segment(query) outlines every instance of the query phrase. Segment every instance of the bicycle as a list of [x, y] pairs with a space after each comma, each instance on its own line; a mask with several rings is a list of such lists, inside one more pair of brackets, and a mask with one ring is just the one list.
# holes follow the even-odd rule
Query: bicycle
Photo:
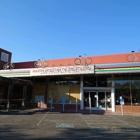
[[79, 57], [81, 58], [76, 58], [74, 61], [75, 64], [78, 65], [90, 65], [92, 63], [92, 59], [90, 57], [86, 57], [83, 62], [83, 58]]
[[48, 62], [45, 60], [39, 60], [34, 63], [35, 68], [44, 68], [48, 66]]
[[126, 60], [130, 62], [135, 61], [140, 61], [140, 55], [139, 53], [136, 57], [136, 54], [132, 52], [133, 53], [126, 56]]
[[5, 64], [4, 63], [3, 68], [5, 70], [10, 69], [14, 69], [15, 65], [11, 62], [9, 62]]

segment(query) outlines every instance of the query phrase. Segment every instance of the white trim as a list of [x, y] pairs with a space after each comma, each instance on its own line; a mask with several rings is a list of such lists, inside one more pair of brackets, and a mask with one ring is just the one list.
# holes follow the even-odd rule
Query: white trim
[[111, 102], [112, 106], [112, 112], [115, 112], [115, 86], [114, 75], [112, 75], [112, 87], [111, 94], [111, 98], [112, 104]]
[[80, 80], [80, 109], [83, 110], [84, 108], [84, 101], [83, 88], [82, 90], [83, 84], [83, 75], [81, 75]]

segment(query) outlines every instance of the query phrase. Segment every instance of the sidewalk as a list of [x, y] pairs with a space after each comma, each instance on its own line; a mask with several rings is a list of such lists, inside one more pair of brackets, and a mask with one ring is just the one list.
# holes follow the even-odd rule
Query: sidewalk
[[[54, 110], [50, 111], [52, 110], [48, 108], [46, 109], [41, 109], [39, 110], [39, 108], [33, 108], [35, 109], [30, 109], [28, 110], [37, 111], [44, 111], [54, 112], [68, 113], [77, 113], [87, 114], [92, 114], [107, 115], [117, 115], [122, 116], [122, 113], [120, 112], [116, 112], [101, 110], [91, 110], [91, 113], [90, 112], [90, 110], [85, 110], [87, 109], [81, 110], [77, 110], [78, 111], [76, 112], [76, 110], [70, 110], [71, 109], [67, 110], [64, 110], [65, 111], [63, 112], [63, 110], [53, 109]], [[123, 115], [126, 116], [124, 115], [131, 116], [140, 116], [140, 113], [127, 113], [129, 112], [125, 113], [125, 111]]]
[[[127, 115], [128, 116], [140, 116], [140, 113], [131, 113], [125, 112], [124, 111], [123, 116]], [[122, 116], [122, 113], [120, 112], [114, 112], [106, 111], [105, 114], [114, 115], [118, 115]]]
[[[23, 109], [25, 110], [17, 109], [13, 109], [9, 112], [25, 112], [23, 111], [28, 112], [35, 112], [33, 113], [41, 112], [53, 112], [67, 113], [76, 113], [87, 114], [91, 114], [106, 115], [117, 115], [122, 116], [122, 113], [120, 112], [116, 112], [101, 110], [91, 110], [91, 113], [90, 110], [85, 110], [87, 109], [81, 110], [77, 110], [77, 113], [76, 110], [69, 110], [71, 109], [67, 110], [64, 110], [64, 112], [63, 111], [63, 110], [54, 109], [51, 111], [51, 109], [49, 108], [45, 109], [41, 108], [42, 109], [36, 108], [32, 108], [34, 109]], [[123, 116], [127, 115], [128, 116], [140, 116], [140, 113], [132, 113], [124, 112]], [[9, 111], [5, 110], [0, 110], [1, 114], [2, 112], [5, 113]]]

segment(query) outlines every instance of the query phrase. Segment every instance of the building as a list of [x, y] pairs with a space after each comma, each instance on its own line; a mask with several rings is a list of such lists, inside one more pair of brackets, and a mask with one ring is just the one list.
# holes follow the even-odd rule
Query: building
[[[50, 107], [52, 101], [53, 109], [62, 109], [62, 101], [65, 97], [66, 100], [65, 109], [75, 109], [77, 104], [79, 110], [88, 109], [91, 107], [92, 110], [110, 110], [113, 112], [121, 110], [120, 99], [124, 99], [124, 112], [135, 112], [140, 113], [140, 58], [139, 52], [130, 52], [132, 53], [118, 54], [107, 55], [99, 56], [92, 56], [84, 57], [80, 56], [76, 58], [71, 58], [52, 60], [43, 60], [24, 62], [18, 63], [14, 63], [11, 68], [9, 67], [0, 70], [0, 76], [5, 79], [7, 78], [14, 79], [12, 82], [7, 81], [4, 87], [1, 82], [0, 91], [0, 95], [4, 97], [3, 102], [5, 101], [7, 106], [14, 105], [21, 107], [37, 107], [38, 103], [42, 101], [42, 107]], [[91, 105], [90, 107], [89, 100], [91, 100]]]
[[4, 64], [8, 63], [6, 62], [11, 62], [12, 53], [1, 48], [0, 49], [0, 69], [3, 69]]

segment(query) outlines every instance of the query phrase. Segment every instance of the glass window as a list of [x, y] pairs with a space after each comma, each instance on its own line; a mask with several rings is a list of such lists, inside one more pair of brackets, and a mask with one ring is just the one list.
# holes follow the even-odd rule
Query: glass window
[[34, 77], [33, 82], [35, 85], [44, 84], [46, 83], [46, 78], [35, 78]]
[[120, 96], [124, 98], [125, 105], [139, 105], [140, 101], [140, 90], [139, 92], [140, 86], [140, 75], [122, 75], [118, 76], [118, 74], [115, 78], [115, 89], [116, 101], [116, 105], [120, 104], [119, 101], [120, 103], [119, 99], [120, 101]]
[[98, 75], [97, 78], [98, 83], [98, 87], [111, 87], [112, 85], [112, 80], [111, 75]]
[[53, 103], [62, 103], [62, 98], [65, 97], [66, 99], [66, 103], [69, 103], [71, 101], [75, 101], [74, 97], [75, 99], [75, 97], [78, 98], [77, 94], [81, 93], [79, 92], [80, 90], [80, 77], [78, 76], [58, 76], [60, 77], [56, 77], [50, 78], [49, 82], [49, 86], [48, 101], [53, 97]]
[[111, 87], [112, 86], [112, 82], [111, 75], [95, 75], [97, 76], [93, 75], [87, 75], [85, 76], [84, 77], [84, 87], [97, 87], [95, 86], [100, 87]]
[[86, 87], [96, 87], [96, 77], [92, 75], [88, 75], [84, 76], [83, 82], [84, 80], [83, 86]]
[[103, 76], [99, 76], [98, 79], [98, 87], [107, 87], [107, 77]]

